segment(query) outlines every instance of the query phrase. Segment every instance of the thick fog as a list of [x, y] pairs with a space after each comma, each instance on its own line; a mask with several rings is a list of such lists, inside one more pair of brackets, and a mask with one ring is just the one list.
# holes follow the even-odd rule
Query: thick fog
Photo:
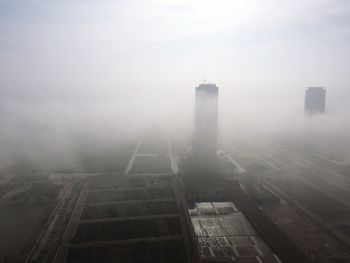
[[[193, 128], [194, 88], [205, 79], [219, 87], [219, 126], [220, 138], [233, 138], [298, 134], [312, 130], [321, 134], [346, 137], [350, 130], [350, 107], [348, 101], [350, 97], [349, 75], [350, 61], [350, 2], [342, 0], [279, 1], [275, 0], [229, 1], [169, 0], [133, 1], [70, 1], [60, 0], [14, 1], [0, 0], [0, 164], [2, 168], [21, 156], [34, 156], [38, 158], [53, 156], [70, 159], [76, 145], [85, 142], [107, 145], [118, 141], [135, 140], [147, 129], [159, 130], [168, 136], [190, 140]], [[305, 87], [320, 86], [327, 88], [326, 114], [309, 120], [303, 113]]]

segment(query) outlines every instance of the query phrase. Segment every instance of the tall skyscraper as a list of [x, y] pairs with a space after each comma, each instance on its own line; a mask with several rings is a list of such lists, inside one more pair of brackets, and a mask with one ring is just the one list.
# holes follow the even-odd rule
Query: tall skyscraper
[[324, 113], [325, 111], [326, 91], [323, 87], [310, 87], [306, 89], [305, 94], [305, 112], [309, 114], [320, 113]]
[[195, 126], [193, 144], [193, 153], [196, 164], [200, 167], [204, 169], [210, 168], [214, 167], [216, 162], [217, 156], [217, 147], [218, 125], [218, 87], [214, 84], [201, 84], [196, 88], [195, 101]]

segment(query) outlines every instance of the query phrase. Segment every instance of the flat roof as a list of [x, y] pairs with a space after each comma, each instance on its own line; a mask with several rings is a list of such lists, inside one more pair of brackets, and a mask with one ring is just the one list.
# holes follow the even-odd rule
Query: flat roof
[[189, 212], [193, 226], [202, 260], [224, 260], [228, 262], [254, 262], [259, 263], [263, 262], [278, 263], [282, 262], [274, 252], [270, 248], [263, 239], [254, 229], [242, 212], [237, 208], [233, 202], [203, 202], [196, 203], [193, 209], [189, 209]]

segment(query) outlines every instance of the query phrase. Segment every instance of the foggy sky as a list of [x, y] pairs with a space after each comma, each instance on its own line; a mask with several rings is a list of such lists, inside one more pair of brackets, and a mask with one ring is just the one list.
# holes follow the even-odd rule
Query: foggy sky
[[2, 154], [15, 148], [20, 151], [25, 145], [47, 147], [49, 141], [59, 145], [71, 134], [101, 134], [107, 137], [136, 134], [142, 127], [156, 125], [175, 132], [191, 133], [193, 119], [194, 89], [206, 75], [207, 80], [219, 86], [220, 116], [221, 131], [228, 134], [234, 131], [242, 133], [258, 127], [268, 130], [272, 127], [297, 128], [303, 126], [303, 100], [305, 88], [309, 86], [324, 86], [327, 90], [327, 100], [328, 128], [339, 130], [348, 129], [350, 110], [348, 103], [350, 96], [349, 76], [350, 60], [350, 2], [346, 0], [311, 0], [303, 1], [251, 0], [221, 0], [217, 1], [185, 0], [72, 1], [64, 0], [0, 0], [0, 114], [1, 120], [0, 141], [3, 146]]

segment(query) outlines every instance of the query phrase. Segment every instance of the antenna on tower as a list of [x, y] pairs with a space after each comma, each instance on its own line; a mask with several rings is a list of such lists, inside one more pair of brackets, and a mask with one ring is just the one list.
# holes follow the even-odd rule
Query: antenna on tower
[[204, 70], [204, 84], [206, 84], [206, 72]]

